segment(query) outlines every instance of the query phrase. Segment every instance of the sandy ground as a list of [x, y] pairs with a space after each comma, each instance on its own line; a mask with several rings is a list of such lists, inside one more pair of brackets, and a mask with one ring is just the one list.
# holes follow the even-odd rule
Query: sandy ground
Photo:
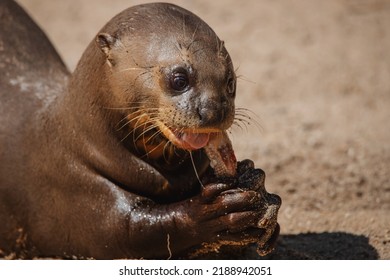
[[[277, 259], [390, 259], [390, 29], [390, 0], [338, 0], [326, 1], [316, 0], [282, 1], [259, 0], [247, 1], [204, 1], [171, 1], [192, 11], [208, 22], [225, 42], [241, 77], [238, 86], [237, 106], [252, 110], [261, 126], [252, 125], [242, 131], [233, 129], [233, 142], [238, 158], [250, 158], [267, 173], [267, 190], [281, 196], [283, 200], [279, 218], [282, 230], [277, 249], [266, 258]], [[141, 1], [74, 0], [62, 1], [36, 0], [18, 0], [47, 33], [69, 67], [73, 70], [85, 47], [102, 26], [118, 12]], [[243, 252], [240, 258], [256, 257], [249, 252]]]

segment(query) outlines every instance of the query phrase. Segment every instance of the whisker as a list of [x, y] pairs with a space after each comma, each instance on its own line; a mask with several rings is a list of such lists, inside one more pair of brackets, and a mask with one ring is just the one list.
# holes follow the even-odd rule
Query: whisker
[[193, 51], [192, 53], [195, 54], [200, 51], [202, 51], [207, 48], [200, 48], [198, 49]]
[[143, 87], [147, 82], [152, 81], [153, 81], [153, 77], [151, 74], [148, 78], [144, 79], [143, 83], [142, 84]]
[[[156, 128], [158, 128], [158, 125], [153, 125], [147, 128], [147, 129], [145, 128], [142, 132], [136, 139], [135, 137], [135, 142], [136, 142], [148, 132]], [[146, 128], [146, 124], [149, 123], [153, 123], [150, 121], [146, 123], [145, 124], [144, 128], [145, 126]], [[139, 125], [138, 129], [140, 127]], [[152, 134], [151, 138], [153, 136]]]
[[240, 119], [236, 119], [234, 123], [237, 126], [243, 131], [249, 132], [248, 131], [248, 126], [251, 124]]
[[[242, 127], [238, 121], [234, 121], [232, 126], [236, 126], [242, 130], [243, 132], [244, 130], [244, 128]], [[247, 130], [247, 127], [246, 128]]]
[[174, 152], [176, 156], [180, 156], [179, 152], [178, 154], [178, 148], [177, 150], [176, 146], [173, 145], [174, 149]]
[[[234, 70], [235, 74], [236, 73], [239, 71], [240, 67], [240, 65], [238, 65]], [[236, 76], [238, 77], [241, 75]]]
[[[104, 109], [111, 110], [135, 110], [139, 109], [144, 108], [144, 107], [140, 105], [141, 106], [133, 106], [129, 107], [131, 106], [121, 107], [103, 107]], [[139, 103], [143, 105], [146, 103], [144, 102], [131, 102], [134, 103]]]
[[[117, 126], [121, 125], [119, 124], [121, 123], [125, 121], [125, 122], [118, 130], [118, 131], [122, 129], [127, 125], [135, 121], [136, 121], [135, 125], [136, 124], [140, 121], [139, 120], [145, 116], [146, 115], [141, 112], [143, 111], [135, 111], [137, 112], [133, 112], [124, 117], [121, 121], [118, 122]], [[138, 114], [134, 117], [130, 118], [130, 117], [135, 114]]]
[[192, 44], [195, 40], [195, 37], [197, 32], [200, 25], [200, 23], [198, 23], [192, 35], [191, 43], [187, 46], [187, 50], [189, 50]]
[[[193, 37], [191, 41], [187, 46], [186, 48], [188, 52], [189, 51], [193, 44], [200, 41], [201, 40], [197, 40]], [[194, 53], [196, 52], [191, 52]]]
[[[158, 110], [158, 108], [152, 108], [146, 109], [142, 107], [137, 107], [141, 109], [139, 109], [133, 112], [132, 112], [123, 118], [117, 123], [116, 127], [121, 126], [117, 129], [118, 131], [122, 129], [127, 125], [132, 122], [134, 122], [137, 118], [141, 118], [145, 116], [145, 114], [152, 115], [153, 111], [151, 110]], [[124, 122], [125, 120], [125, 123], [124, 124], [120, 126], [121, 123]], [[135, 117], [131, 118], [132, 115], [136, 115]]]
[[182, 45], [178, 42], [176, 40], [176, 42], [175, 46], [179, 53], [182, 51]]
[[[165, 155], [166, 154], [166, 150], [167, 148], [172, 149], [172, 145], [170, 141], [167, 141], [165, 145], [164, 144], [163, 152], [163, 156], [166, 163], [169, 163], [169, 161]], [[170, 153], [170, 151], [167, 152]]]
[[144, 68], [138, 67], [128, 67], [130, 68], [123, 69], [119, 71], [115, 72], [118, 73], [119, 73], [127, 71], [137, 70], [137, 71], [141, 70], [145, 70]]
[[[143, 117], [142, 113], [141, 115], [137, 116], [134, 118], [128, 121], [127, 124], [128, 124], [134, 121], [135, 119], [136, 121], [136, 122], [133, 128], [126, 134], [124, 138], [121, 139], [121, 143], [122, 142], [129, 136], [137, 129], [142, 126], [142, 124], [140, 125], [137, 124], [140, 122], [141, 117]], [[133, 142], [134, 140], [134, 134], [133, 136]]]
[[144, 116], [141, 114], [134, 117], [130, 119], [128, 118], [132, 115], [137, 113], [139, 112], [134, 112], [128, 115], [123, 118], [118, 122], [117, 126], [121, 125], [119, 124], [125, 121], [125, 123], [116, 130], [119, 131], [125, 127], [132, 122]]
[[[142, 73], [141, 73], [138, 75], [137, 76], [134, 80], [133, 85], [135, 85], [138, 79], [139, 79], [143, 76], [150, 73], [150, 71], [146, 71]], [[144, 81], [145, 83], [145, 80]]]
[[248, 125], [255, 125], [259, 131], [259, 132], [263, 132], [263, 126], [261, 125], [260, 118], [257, 114], [253, 112], [253, 111], [246, 108], [238, 107], [240, 108], [236, 108], [235, 113], [235, 117], [234, 119], [236, 122], [236, 125], [240, 127], [241, 126], [237, 125], [239, 123], [240, 123], [245, 126], [246, 130]]
[[186, 15], [182, 14], [183, 26], [182, 25], [183, 30], [184, 38], [186, 38], [186, 23], [185, 16]]
[[204, 187], [204, 186], [201, 181], [200, 178], [200, 177], [196, 169], [196, 166], [194, 161], [193, 156], [191, 151], [189, 151], [189, 153], [192, 165], [196, 176], [198, 181], [203, 189]]
[[[144, 149], [144, 151], [147, 151], [146, 143], [145, 138], [146, 123], [143, 123], [143, 127], [141, 135], [142, 135], [142, 141]], [[133, 135], [133, 141], [135, 146], [137, 146], [136, 143], [137, 140], [134, 140], [135, 132]]]
[[237, 79], [247, 82], [254, 84], [256, 84], [256, 82], [251, 80], [250, 79], [243, 76], [243, 75], [239, 75], [238, 74]]
[[[145, 128], [148, 123], [151, 123], [151, 121], [149, 120], [145, 122], [142, 122], [139, 126], [138, 124], [139, 120], [138, 119], [132, 130], [133, 134], [133, 142], [134, 146], [137, 146], [136, 143], [139, 138], [139, 137], [143, 137], [143, 142], [145, 142], [145, 138], [144, 137], [146, 128], [145, 130]], [[144, 128], [141, 133], [136, 139], [136, 130], [137, 130], [143, 126]], [[146, 151], [146, 147], [144, 147], [145, 149]]]
[[259, 120], [260, 118], [256, 113], [249, 109], [241, 107], [239, 107], [235, 109], [235, 112], [238, 113], [246, 114], [248, 117], [250, 113], [254, 118]]
[[[158, 130], [150, 136], [146, 141], [144, 139], [144, 142], [145, 144], [153, 140], [153, 138], [157, 137], [159, 135], [163, 133], [159, 130]], [[159, 126], [154, 126], [156, 127], [152, 127], [155, 128]], [[144, 135], [147, 133], [143, 133]]]
[[161, 143], [162, 144], [165, 142], [160, 142], [158, 145], [151, 150], [150, 151], [146, 151], [148, 152], [141, 157], [149, 157], [149, 155], [155, 151], [155, 150], [159, 148], [160, 145], [161, 147]]

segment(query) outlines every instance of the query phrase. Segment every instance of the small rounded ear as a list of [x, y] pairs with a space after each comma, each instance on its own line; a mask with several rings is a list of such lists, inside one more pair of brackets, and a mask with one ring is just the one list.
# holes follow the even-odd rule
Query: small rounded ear
[[101, 50], [108, 56], [109, 56], [110, 51], [115, 44], [117, 40], [117, 39], [109, 34], [105, 33], [101, 33], [97, 35], [96, 40], [97, 43]]

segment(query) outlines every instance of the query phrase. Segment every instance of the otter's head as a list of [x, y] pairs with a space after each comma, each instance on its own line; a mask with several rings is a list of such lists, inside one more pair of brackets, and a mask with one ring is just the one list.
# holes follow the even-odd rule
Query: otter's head
[[[208, 142], [211, 133], [224, 131], [232, 125], [235, 111], [234, 104], [236, 89], [236, 78], [231, 59], [222, 42], [206, 23], [190, 12], [177, 6], [168, 4], [154, 4], [133, 7], [119, 14], [105, 26], [97, 37], [97, 44], [106, 56], [106, 61], [109, 68], [109, 79], [114, 96], [126, 111], [127, 126], [134, 132], [139, 130], [138, 134], [149, 131], [149, 135], [163, 137], [175, 146], [187, 150], [196, 150], [205, 146]], [[132, 138], [140, 137], [136, 135]]]

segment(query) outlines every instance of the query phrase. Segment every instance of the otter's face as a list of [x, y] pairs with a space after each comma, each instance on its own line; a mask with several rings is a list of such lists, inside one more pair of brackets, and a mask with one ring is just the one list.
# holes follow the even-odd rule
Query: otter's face
[[216, 48], [206, 48], [197, 44], [190, 46], [183, 44], [172, 46], [176, 51], [169, 55], [158, 57], [158, 68], [154, 74], [156, 78], [155, 89], [158, 93], [158, 127], [171, 142], [180, 147], [191, 150], [202, 148], [207, 144], [210, 133], [224, 131], [232, 125], [234, 118], [234, 102], [236, 90], [236, 77], [229, 56], [224, 48], [220, 51]]
[[206, 30], [199, 30], [198, 26], [194, 26], [192, 31], [187, 32], [193, 36], [187, 36], [174, 28], [161, 34], [156, 32], [147, 34], [140, 40], [135, 40], [130, 36], [120, 39], [107, 34], [99, 34], [98, 43], [107, 56], [107, 62], [111, 69], [112, 88], [118, 92], [117, 96], [127, 96], [122, 105], [133, 108], [132, 113], [127, 115], [133, 130], [142, 126], [142, 132], [146, 128], [161, 134], [177, 147], [188, 150], [197, 150], [207, 145], [211, 133], [219, 133], [229, 128], [233, 123], [235, 110], [234, 101], [236, 93], [236, 77], [230, 57], [223, 44], [206, 25]]

